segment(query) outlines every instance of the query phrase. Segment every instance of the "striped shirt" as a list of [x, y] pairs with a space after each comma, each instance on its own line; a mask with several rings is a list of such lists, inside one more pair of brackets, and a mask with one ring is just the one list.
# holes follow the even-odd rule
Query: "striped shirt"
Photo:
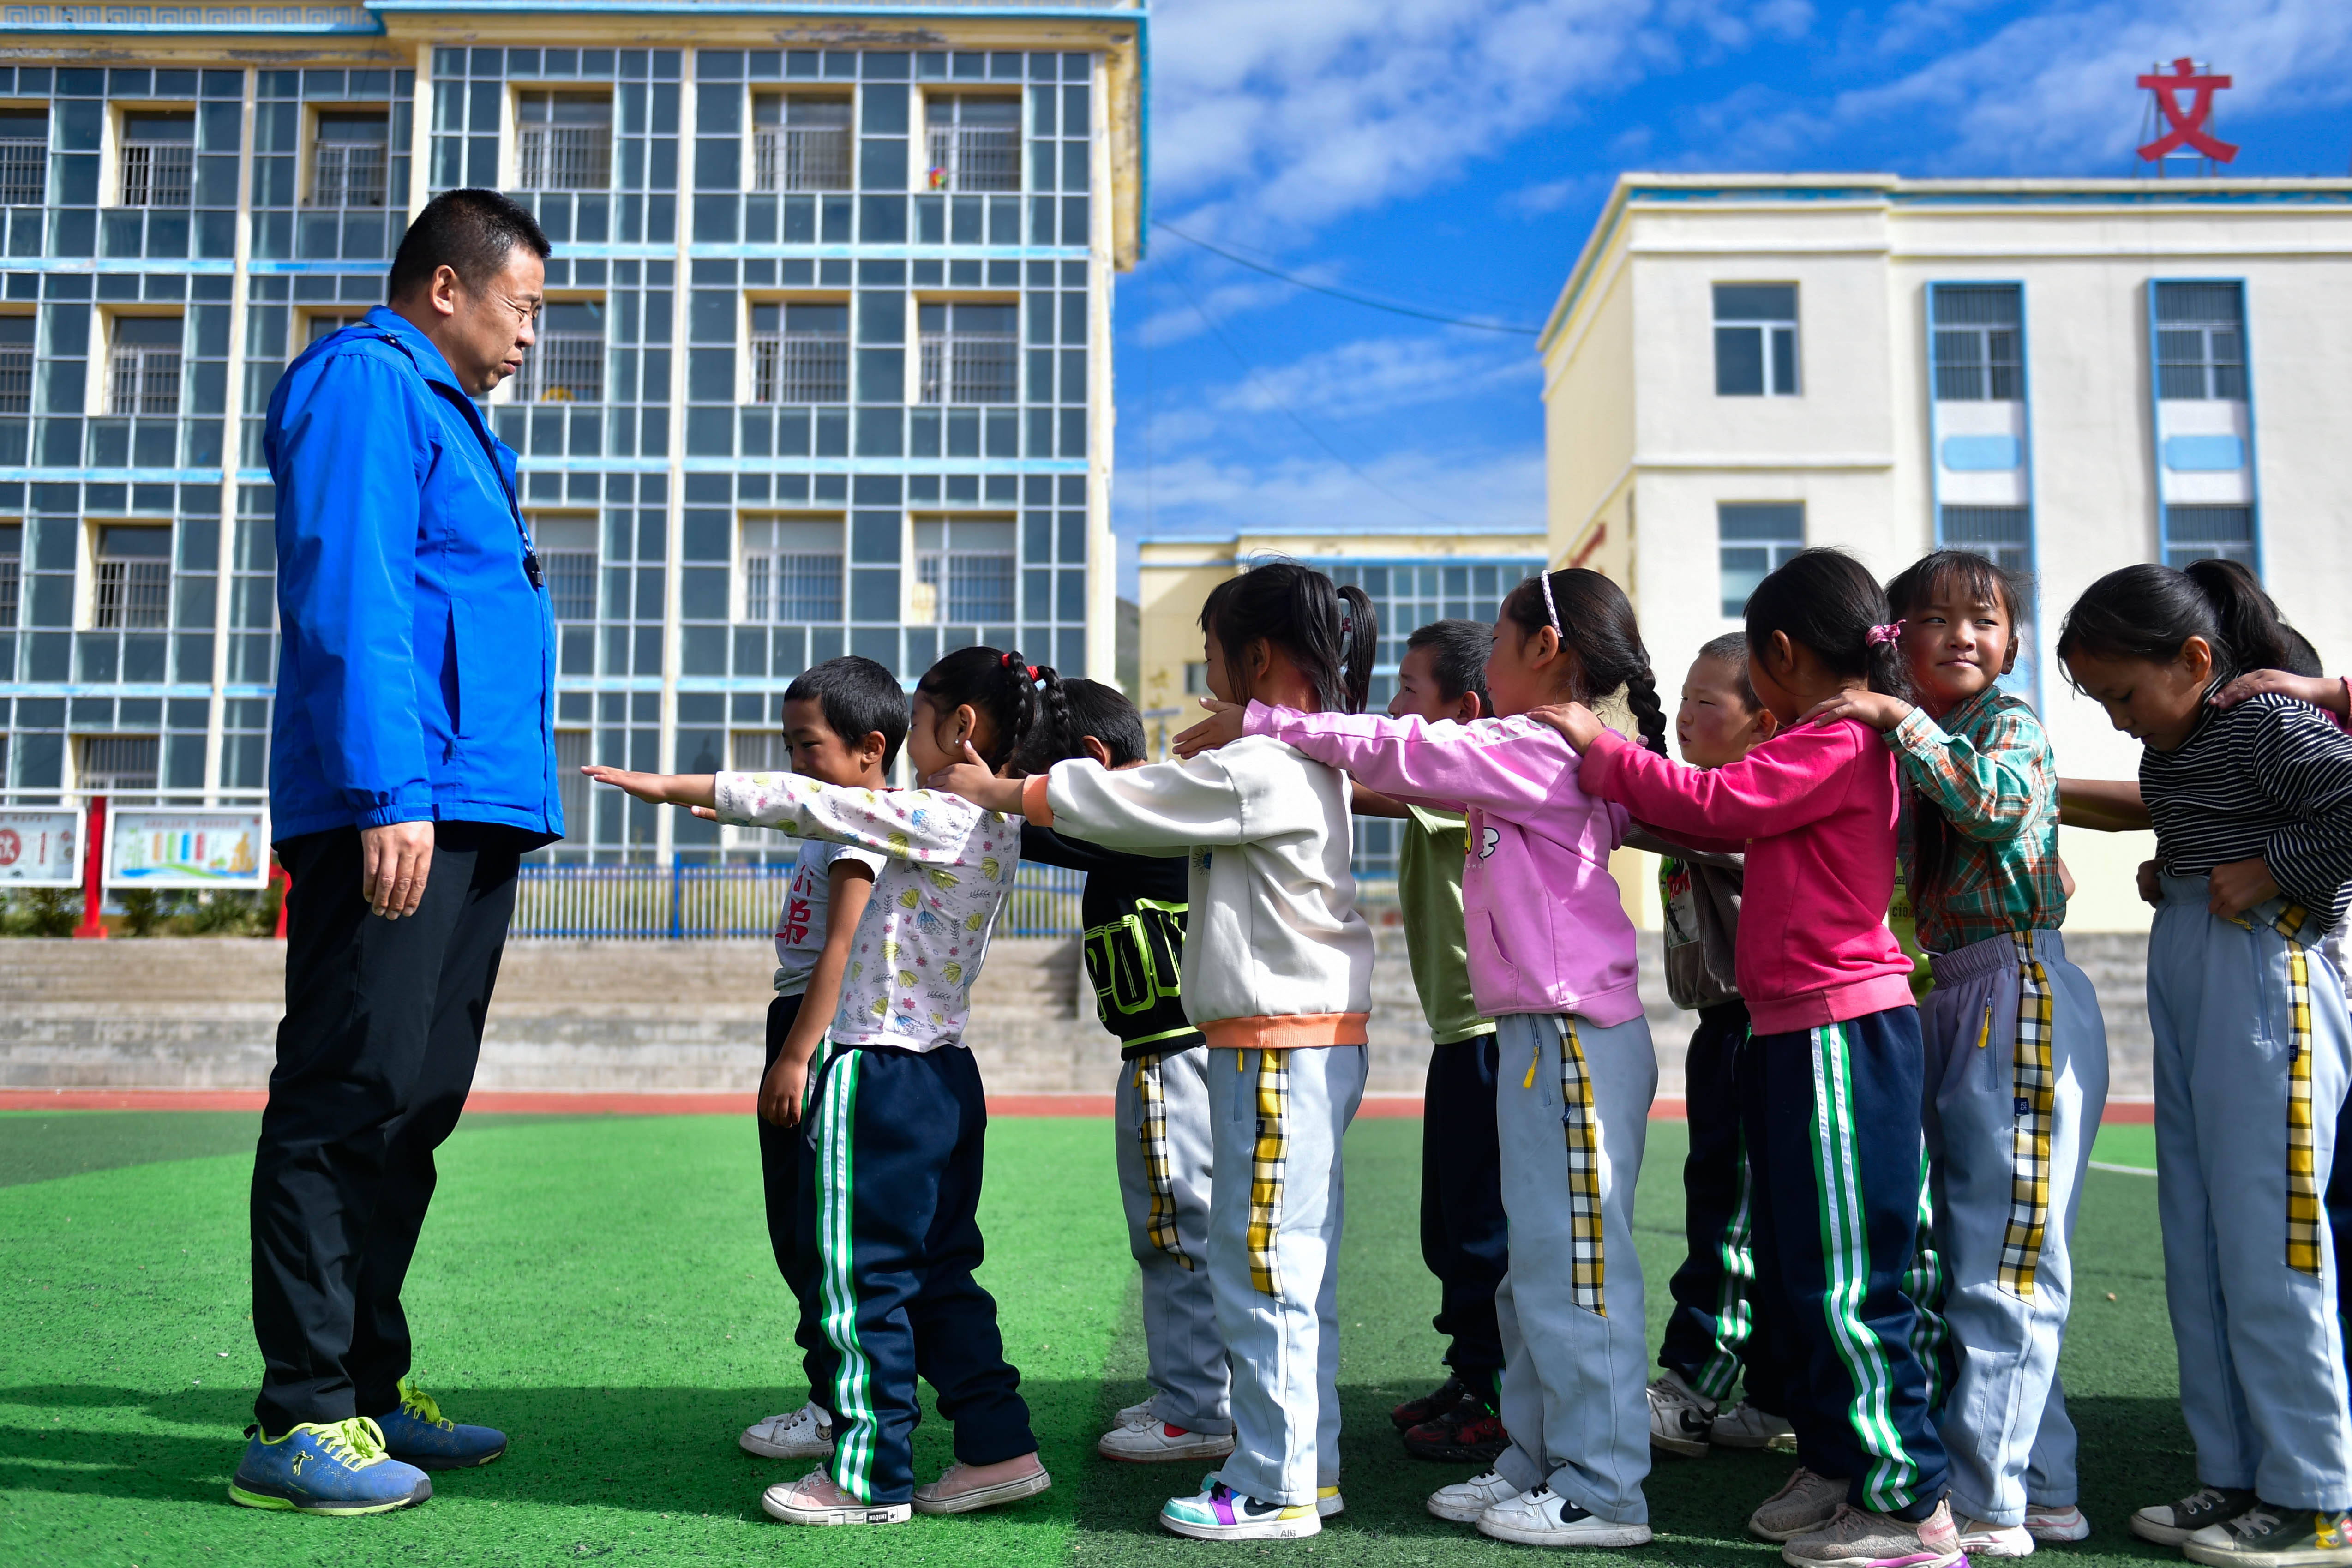
[[2281, 695], [2264, 693], [2226, 710], [2208, 708], [2184, 743], [2170, 752], [2144, 748], [2138, 774], [2142, 796], [2158, 835], [2158, 858], [2169, 875], [2204, 875], [2218, 866], [2260, 856], [2284, 894], [2315, 916], [2314, 935], [2343, 920], [2352, 877], [2352, 738], [2319, 709]]
[[[2062, 925], [2067, 902], [2059, 872], [2056, 771], [2048, 735], [2029, 703], [1992, 685], [1935, 721], [1916, 707], [1885, 739], [1898, 759], [1909, 798], [1899, 845], [1922, 950], [1948, 953], [1988, 938]], [[1922, 803], [1939, 811], [1946, 821], [1935, 866], [1923, 866], [1918, 841]]]

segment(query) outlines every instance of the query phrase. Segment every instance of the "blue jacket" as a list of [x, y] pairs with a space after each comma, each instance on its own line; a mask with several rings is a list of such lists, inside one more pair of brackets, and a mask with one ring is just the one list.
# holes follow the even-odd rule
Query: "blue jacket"
[[554, 634], [549, 596], [526, 575], [528, 538], [516, 500], [516, 454], [492, 436], [437, 348], [405, 319], [383, 307], [310, 347], [289, 366], [269, 400], [264, 448], [274, 482], [281, 647], [270, 764], [273, 837], [425, 819], [504, 824], [545, 843], [563, 833], [552, 736]]

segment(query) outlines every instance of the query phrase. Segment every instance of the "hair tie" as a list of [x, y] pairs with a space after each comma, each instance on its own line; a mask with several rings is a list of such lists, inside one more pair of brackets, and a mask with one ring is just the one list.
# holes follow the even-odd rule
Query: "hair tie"
[[1867, 646], [1874, 647], [1895, 643], [1899, 639], [1906, 624], [1906, 620], [1898, 619], [1891, 623], [1874, 626], [1868, 630]]
[[1552, 588], [1549, 580], [1550, 574], [1547, 571], [1538, 574], [1550, 628], [1564, 637], [1564, 630], [1558, 614]]
[[1000, 667], [1009, 669], [1013, 668], [1013, 653], [1008, 650], [1000, 656]]
[[1340, 626], [1340, 632], [1343, 639], [1352, 637], [1353, 624], [1351, 616], [1343, 616]]
[[1028, 679], [1034, 683], [1040, 679], [1039, 667], [1033, 665], [1025, 666]]

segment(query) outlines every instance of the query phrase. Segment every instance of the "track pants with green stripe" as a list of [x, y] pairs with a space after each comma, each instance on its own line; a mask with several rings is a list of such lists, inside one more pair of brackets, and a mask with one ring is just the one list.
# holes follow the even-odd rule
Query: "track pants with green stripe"
[[1916, 1008], [1906, 1005], [1803, 1032], [1753, 1036], [1738, 1060], [1738, 1079], [1749, 1159], [1759, 1328], [1787, 1372], [1788, 1410], [1804, 1468], [1849, 1483], [1849, 1500], [1860, 1508], [1924, 1519], [1945, 1491], [1947, 1458], [1931, 1414], [1929, 1379], [1914, 1347], [1920, 1317], [1909, 1290], [1920, 1225], [1922, 1049]]
[[950, 1045], [925, 1053], [877, 1047], [837, 1049], [823, 1066], [814, 1090], [808, 1183], [814, 1200], [802, 1204], [803, 1249], [818, 1258], [814, 1292], [803, 1307], [821, 1330], [817, 1368], [834, 1419], [833, 1478], [843, 1489], [865, 1502], [907, 1502], [912, 1494], [911, 1436], [919, 1420], [918, 1377], [933, 1385], [940, 1415], [954, 1425], [954, 1457], [971, 1466], [994, 1463], [1037, 1450], [1017, 1372], [1004, 1360], [994, 1300], [972, 1278], [984, 1255], [976, 1213], [981, 1192], [986, 1112], [980, 1072], [968, 1049]]

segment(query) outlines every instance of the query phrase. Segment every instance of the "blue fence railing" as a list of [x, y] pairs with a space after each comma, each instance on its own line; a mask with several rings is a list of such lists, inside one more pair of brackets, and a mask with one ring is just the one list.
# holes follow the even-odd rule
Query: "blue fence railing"
[[[772, 934], [792, 865], [709, 865], [678, 863], [669, 866], [524, 866], [520, 872], [517, 909], [509, 931], [515, 937], [585, 940], [672, 940], [765, 937]], [[1000, 936], [1055, 937], [1078, 935], [1084, 873], [1024, 863], [995, 931]]]

